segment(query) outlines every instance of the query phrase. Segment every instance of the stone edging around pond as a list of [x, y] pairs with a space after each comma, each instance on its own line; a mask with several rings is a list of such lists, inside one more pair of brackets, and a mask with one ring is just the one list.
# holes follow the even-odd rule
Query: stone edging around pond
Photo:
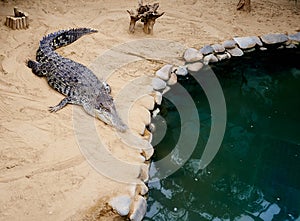
[[[139, 130], [139, 134], [143, 136], [151, 145], [152, 137], [152, 133], [155, 129], [153, 124], [151, 122], [151, 116], [150, 111], [152, 112], [152, 116], [155, 117], [159, 112], [158, 108], [154, 110], [154, 103], [161, 105], [163, 94], [170, 90], [172, 85], [177, 84], [177, 76], [184, 76], [188, 74], [199, 71], [202, 67], [211, 63], [220, 61], [234, 57], [242, 56], [243, 54], [257, 49], [262, 50], [268, 50], [268, 48], [300, 48], [300, 32], [297, 33], [292, 35], [276, 34], [270, 34], [259, 37], [239, 37], [226, 41], [222, 44], [207, 45], [199, 50], [193, 48], [189, 48], [184, 52], [183, 57], [185, 61], [185, 65], [181, 66], [175, 66], [171, 64], [167, 64], [165, 65], [157, 71], [154, 78], [146, 81], [150, 84], [152, 79], [152, 88], [154, 92], [149, 94], [143, 101], [139, 101], [149, 112], [146, 122]], [[116, 212], [122, 216], [127, 216], [130, 220], [139, 221], [143, 219], [147, 209], [146, 195], [149, 189], [144, 185], [138, 185], [138, 191], [134, 200], [127, 196], [124, 195], [112, 198], [109, 204]], [[147, 153], [143, 153], [144, 157], [148, 161], [147, 168], [144, 172], [145, 178], [142, 182], [147, 182], [149, 177], [149, 167], [150, 165], [148, 159], [153, 155], [153, 148]]]
[[[175, 67], [170, 64], [164, 66], [156, 72], [156, 77], [152, 81], [152, 86], [156, 94], [155, 100], [158, 106], [161, 104], [163, 94], [170, 90], [170, 86], [171, 86], [177, 83], [177, 76], [186, 76], [189, 72], [194, 73], [200, 71], [204, 65], [221, 61], [235, 57], [243, 56], [244, 54], [258, 49], [262, 51], [267, 50], [270, 48], [276, 48], [280, 49], [287, 48], [300, 48], [300, 32], [288, 35], [284, 34], [267, 34], [259, 37], [255, 36], [245, 37], [236, 37], [231, 40], [224, 41], [222, 44], [218, 44], [206, 45], [199, 50], [193, 48], [189, 48], [184, 52], [183, 57], [186, 63], [182, 66]], [[154, 116], [158, 110], [153, 112]]]

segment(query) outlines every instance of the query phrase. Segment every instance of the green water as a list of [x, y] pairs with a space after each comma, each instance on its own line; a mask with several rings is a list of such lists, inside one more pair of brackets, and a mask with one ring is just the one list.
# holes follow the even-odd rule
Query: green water
[[[222, 86], [226, 102], [227, 112], [227, 121], [225, 135], [221, 147], [213, 161], [204, 170], [199, 170], [197, 166], [210, 133], [211, 119], [209, 104], [202, 89], [192, 76], [182, 77], [178, 81], [191, 95], [197, 108], [201, 125], [197, 146], [189, 160], [177, 172], [166, 178], [159, 181], [149, 183], [148, 211], [144, 220], [187, 220], [191, 221], [206, 220], [279, 220], [300, 220], [300, 58], [300, 54], [299, 50], [277, 50], [270, 52], [255, 52], [239, 58], [217, 64], [212, 67]], [[161, 109], [161, 115], [167, 123], [167, 130], [165, 136], [155, 147], [154, 163], [169, 154], [175, 145], [181, 132], [180, 115], [170, 101], [164, 98]], [[154, 138], [161, 135], [154, 133]], [[181, 105], [185, 105], [183, 100]], [[155, 122], [158, 126], [160, 122]]]

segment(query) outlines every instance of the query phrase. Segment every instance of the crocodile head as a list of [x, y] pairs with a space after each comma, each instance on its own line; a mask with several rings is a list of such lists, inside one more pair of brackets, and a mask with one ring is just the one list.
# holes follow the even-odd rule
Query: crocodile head
[[104, 122], [109, 125], [111, 125], [121, 132], [125, 132], [127, 128], [127, 127], [123, 122], [119, 116], [117, 112], [114, 104], [113, 99], [109, 94], [105, 93], [103, 93], [97, 97], [96, 102], [94, 109], [94, 112], [97, 117]]

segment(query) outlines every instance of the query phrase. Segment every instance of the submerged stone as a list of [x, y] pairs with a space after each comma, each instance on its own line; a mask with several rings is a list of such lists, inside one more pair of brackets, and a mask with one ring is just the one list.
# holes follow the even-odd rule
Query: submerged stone
[[239, 47], [243, 49], [247, 49], [255, 47], [256, 44], [261, 45], [262, 45], [262, 44], [258, 37], [254, 36], [250, 37], [238, 37], [234, 38], [234, 40], [238, 45]]
[[215, 44], [211, 46], [213, 47], [211, 48], [213, 48], [215, 53], [222, 53], [226, 50], [225, 49], [221, 44]]
[[227, 49], [227, 50], [231, 55], [235, 57], [242, 56], [244, 53], [240, 48], [236, 47], [232, 49]]
[[193, 62], [201, 60], [203, 57], [202, 53], [201, 53], [197, 50], [193, 48], [189, 48], [185, 51], [184, 56], [184, 58], [186, 62]]
[[277, 33], [273, 34], [268, 34], [261, 36], [261, 40], [266, 44], [276, 44], [283, 43], [287, 41], [288, 41], [288, 36], [284, 34], [280, 34]]
[[204, 54], [202, 55], [207, 55], [213, 53], [214, 51], [214, 50], [211, 45], [205, 45], [204, 47], [200, 49], [200, 53]]
[[225, 49], [232, 49], [236, 47], [236, 42], [233, 40], [227, 40], [222, 44]]

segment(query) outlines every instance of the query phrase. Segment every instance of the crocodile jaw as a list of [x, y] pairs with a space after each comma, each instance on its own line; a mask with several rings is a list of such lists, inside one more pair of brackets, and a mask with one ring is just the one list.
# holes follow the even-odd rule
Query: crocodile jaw
[[107, 124], [112, 126], [116, 128], [117, 130], [121, 132], [125, 132], [127, 130], [127, 126], [126, 126], [118, 115], [114, 107], [113, 107], [109, 109], [100, 109], [102, 110], [95, 109], [95, 114], [99, 119]]

